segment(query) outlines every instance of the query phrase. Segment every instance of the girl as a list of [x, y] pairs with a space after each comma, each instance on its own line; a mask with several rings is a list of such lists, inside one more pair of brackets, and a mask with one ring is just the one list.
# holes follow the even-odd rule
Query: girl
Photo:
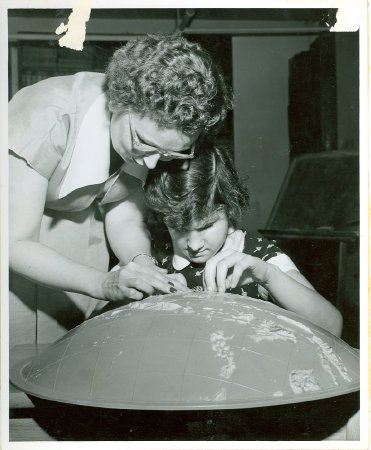
[[230, 292], [271, 301], [308, 319], [340, 337], [342, 326], [342, 318], [340, 313], [333, 305], [320, 295], [300, 272], [288, 256], [277, 247], [275, 242], [246, 234], [238, 251], [223, 247], [228, 236], [236, 230], [243, 211], [248, 207], [249, 199], [248, 191], [238, 177], [231, 160], [225, 150], [213, 147], [210, 143], [205, 145], [190, 162], [188, 170], [182, 170], [181, 165], [175, 161], [159, 164], [156, 170], [151, 171], [144, 186], [146, 203], [151, 210], [148, 220], [152, 232], [154, 249], [163, 266], [171, 273], [182, 273], [186, 279], [188, 286], [195, 290], [205, 290], [205, 271], [212, 266], [219, 292]]

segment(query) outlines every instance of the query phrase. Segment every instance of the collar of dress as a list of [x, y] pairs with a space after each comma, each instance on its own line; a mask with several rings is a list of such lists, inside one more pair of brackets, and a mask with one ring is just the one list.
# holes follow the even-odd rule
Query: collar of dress
[[172, 264], [174, 269], [180, 271], [190, 265], [190, 261], [187, 260], [187, 259], [180, 255], [174, 254], [172, 260]]
[[[83, 119], [80, 126], [75, 143], [74, 149], [66, 174], [63, 180], [59, 194], [60, 199], [75, 190], [85, 186], [103, 183], [109, 178], [110, 156], [110, 127], [111, 113], [108, 111], [106, 97], [104, 93], [97, 97], [88, 110]], [[144, 182], [149, 169], [138, 164], [124, 162], [118, 172], [124, 171]]]

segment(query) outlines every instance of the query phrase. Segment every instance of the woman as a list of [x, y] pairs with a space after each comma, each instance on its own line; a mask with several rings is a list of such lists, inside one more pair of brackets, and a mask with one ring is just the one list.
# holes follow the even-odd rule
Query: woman
[[[136, 301], [155, 290], [167, 293], [187, 289], [182, 277], [169, 275], [155, 266], [150, 251], [150, 242], [143, 220], [144, 207], [142, 189], [148, 169], [154, 169], [159, 159], [192, 159], [196, 141], [204, 132], [214, 133], [232, 105], [232, 95], [223, 78], [208, 54], [197, 45], [180, 36], [151, 35], [130, 41], [114, 53], [105, 74], [85, 73], [47, 79], [22, 90], [14, 96], [9, 105], [10, 193], [10, 344], [26, 342], [50, 342], [103, 306], [102, 300], [115, 301], [128, 297]], [[123, 265], [118, 271], [108, 272], [109, 246]]]

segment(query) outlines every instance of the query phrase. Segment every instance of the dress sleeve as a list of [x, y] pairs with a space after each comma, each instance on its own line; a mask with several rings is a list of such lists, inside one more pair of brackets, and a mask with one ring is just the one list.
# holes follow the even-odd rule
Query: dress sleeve
[[[284, 272], [287, 272], [291, 270], [298, 270], [297, 268], [290, 258], [277, 246], [276, 242], [261, 237], [247, 236], [245, 240], [245, 244], [244, 253], [260, 258], [270, 264], [274, 265]], [[269, 300], [269, 292], [262, 286], [258, 284], [258, 296], [265, 301]]]
[[29, 165], [47, 179], [49, 179], [57, 166], [65, 151], [67, 146], [68, 132], [70, 125], [70, 116], [67, 110], [63, 112], [63, 105], [64, 101], [51, 93], [49, 97], [43, 88], [43, 81], [34, 85], [25, 88], [19, 91], [12, 99], [9, 104], [9, 150], [27, 161]]
[[298, 270], [296, 266], [293, 262], [277, 245], [275, 241], [268, 240], [264, 238], [256, 237], [247, 237], [245, 243], [245, 253], [247, 253], [260, 258], [265, 261], [278, 267], [284, 272], [292, 270]]

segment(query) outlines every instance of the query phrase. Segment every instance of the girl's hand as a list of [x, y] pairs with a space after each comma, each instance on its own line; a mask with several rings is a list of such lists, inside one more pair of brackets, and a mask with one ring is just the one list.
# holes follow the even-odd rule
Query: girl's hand
[[248, 284], [252, 282], [257, 282], [263, 285], [269, 281], [269, 274], [271, 269], [270, 265], [259, 258], [229, 249], [221, 251], [207, 262], [206, 267], [210, 263], [211, 267], [208, 269], [215, 274], [214, 283], [215, 289], [205, 285], [205, 289], [210, 291], [225, 292], [226, 289], [232, 288], [232, 289], [240, 285]]
[[101, 298], [110, 301], [120, 301], [126, 298], [133, 300], [143, 300], [144, 294], [151, 295], [158, 292], [163, 293], [186, 292], [190, 291], [186, 284], [183, 276], [168, 275], [164, 269], [161, 269], [154, 265], [150, 266], [143, 266], [133, 261], [128, 264], [106, 274], [104, 274], [104, 278], [100, 280], [102, 293]]
[[223, 246], [221, 251], [207, 261], [203, 274], [203, 282], [205, 290], [213, 292], [217, 291], [216, 280], [216, 269], [217, 265], [220, 260], [220, 254], [227, 250], [233, 250], [237, 252], [243, 252], [246, 233], [241, 230], [234, 230], [233, 232], [229, 233]]

